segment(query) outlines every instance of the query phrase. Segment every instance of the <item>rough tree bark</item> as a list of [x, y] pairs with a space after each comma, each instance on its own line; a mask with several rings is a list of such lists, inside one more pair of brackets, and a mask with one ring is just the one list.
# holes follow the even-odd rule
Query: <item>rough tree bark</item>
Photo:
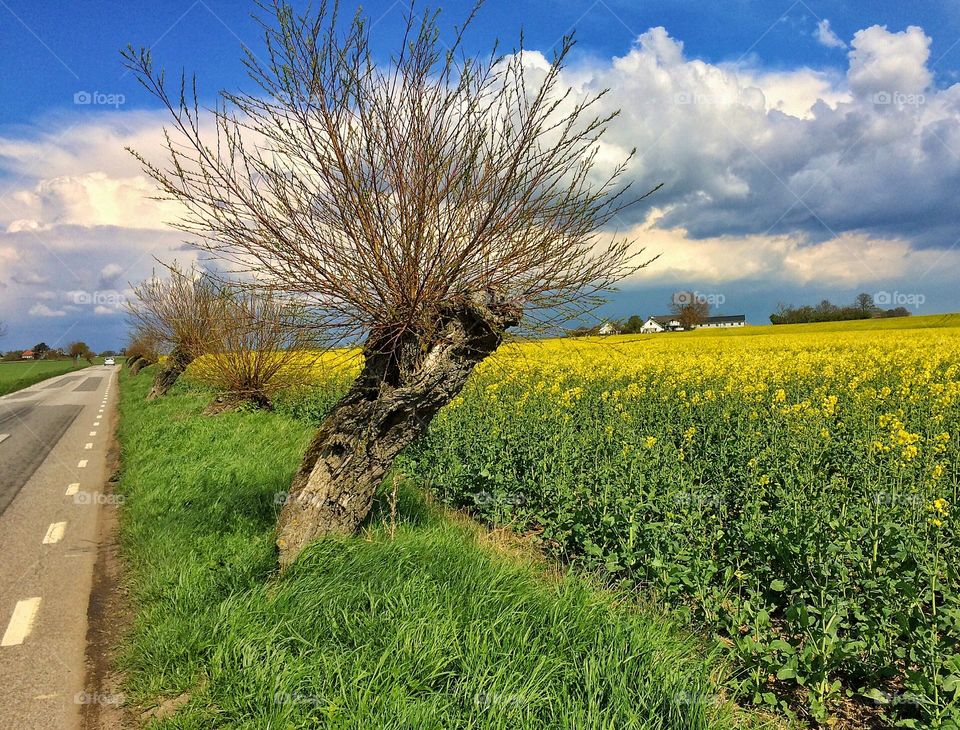
[[140, 371], [140, 370], [153, 364], [153, 362], [146, 358], [140, 357], [132, 364], [130, 368], [130, 372], [131, 376], [136, 376]]
[[147, 396], [148, 402], [160, 397], [166, 395], [192, 361], [191, 357], [182, 351], [175, 349], [168, 359], [157, 373], [150, 391]]
[[519, 323], [522, 311], [515, 303], [504, 301], [491, 292], [484, 292], [443, 308], [428, 347], [423, 346], [421, 332], [403, 336], [385, 332], [372, 332], [364, 347], [364, 366], [356, 381], [326, 417], [306, 452], [278, 521], [277, 541], [281, 569], [293, 563], [308, 543], [324, 535], [353, 533], [369, 513], [376, 490], [400, 451], [422, 435], [437, 412], [460, 392], [474, 367], [499, 347], [506, 329]]
[[125, 364], [128, 369], [132, 369], [133, 365], [142, 359], [140, 355], [133, 355], [132, 357], [128, 357]]

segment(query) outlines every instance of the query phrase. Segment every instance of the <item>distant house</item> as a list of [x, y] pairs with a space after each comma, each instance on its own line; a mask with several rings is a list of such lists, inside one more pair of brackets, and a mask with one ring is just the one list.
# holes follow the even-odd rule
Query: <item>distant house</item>
[[644, 323], [640, 331], [645, 334], [656, 333], [668, 331], [682, 331], [683, 327], [678, 319], [672, 315], [650, 316]]
[[[678, 318], [672, 315], [650, 316], [643, 325], [640, 331], [646, 334], [673, 331], [683, 331], [684, 328]], [[708, 317], [701, 323], [693, 329], [706, 328], [718, 328], [743, 327], [746, 323], [744, 315], [724, 315]]]
[[746, 325], [745, 315], [725, 315], [717, 316], [707, 317], [704, 322], [700, 324], [697, 328], [718, 328], [741, 327]]
[[35, 355], [33, 350], [26, 350], [21, 353], [20, 358], [24, 360], [30, 360], [34, 359]]
[[599, 328], [599, 335], [610, 335], [619, 334], [618, 330], [614, 324], [610, 322], [606, 322]]

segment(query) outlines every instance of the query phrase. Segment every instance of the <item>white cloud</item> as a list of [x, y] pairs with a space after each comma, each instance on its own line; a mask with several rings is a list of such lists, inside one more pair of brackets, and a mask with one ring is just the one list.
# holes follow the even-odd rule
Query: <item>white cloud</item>
[[[683, 44], [662, 28], [649, 29], [621, 58], [586, 60], [564, 72], [564, 81], [583, 94], [610, 88], [597, 113], [621, 110], [600, 147], [598, 159], [611, 166], [638, 149], [627, 176], [641, 192], [662, 181], [666, 187], [652, 199], [655, 215], [646, 204], [625, 212], [617, 225], [634, 231], [661, 259], [639, 275], [641, 280], [724, 281], [763, 279], [798, 285], [817, 282], [849, 287], [901, 277], [955, 278], [960, 262], [951, 247], [960, 231], [960, 215], [953, 199], [960, 186], [960, 86], [933, 88], [928, 36], [916, 26], [897, 33], [876, 25], [853, 35], [846, 69], [767, 69], [755, 62], [717, 64], [687, 57]], [[0, 199], [0, 308], [25, 316], [56, 317], [116, 314], [115, 302], [95, 301], [91, 296], [148, 276], [156, 258], [188, 264], [198, 257], [165, 222], [176, 217], [171, 208], [148, 199], [156, 190], [123, 146], [132, 146], [153, 161], [164, 162], [161, 114], [117, 111], [70, 126], [42, 125], [29, 134], [0, 136], [0, 168], [14, 187]], [[531, 77], [549, 68], [543, 53], [528, 53], [525, 68]], [[825, 20], [817, 31], [820, 42], [839, 48], [842, 43]], [[68, 298], [75, 291], [85, 292], [86, 300]]]
[[847, 48], [847, 44], [832, 30], [828, 19], [821, 19], [818, 24], [815, 36], [821, 44], [829, 48]]
[[916, 250], [907, 239], [875, 239], [863, 233], [844, 233], [828, 241], [817, 243], [802, 234], [720, 236], [691, 239], [683, 228], [658, 228], [661, 211], [654, 211], [647, 220], [628, 233], [651, 253], [660, 253], [660, 257], [632, 278], [637, 282], [682, 283], [691, 281], [718, 284], [747, 280], [778, 282], [788, 285], [818, 284], [832, 287], [851, 288], [895, 280], [933, 283], [953, 280], [960, 269], [960, 248], [946, 251], [933, 249]]
[[885, 26], [875, 26], [856, 32], [852, 42], [852, 49], [849, 54], [850, 64], [848, 76], [851, 88], [859, 97], [870, 98], [877, 93], [902, 94], [919, 94], [927, 90], [932, 81], [932, 74], [926, 65], [930, 55], [930, 39], [919, 26], [910, 26], [904, 32], [890, 33]]
[[32, 316], [41, 317], [62, 317], [66, 316], [66, 311], [63, 309], [53, 309], [42, 303], [36, 303], [29, 309], [28, 314]]

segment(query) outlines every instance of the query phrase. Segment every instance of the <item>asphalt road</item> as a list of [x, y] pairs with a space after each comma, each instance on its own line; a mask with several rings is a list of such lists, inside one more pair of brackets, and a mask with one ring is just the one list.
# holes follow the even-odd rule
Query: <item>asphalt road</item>
[[105, 498], [101, 490], [107, 479], [107, 453], [114, 420], [117, 367], [96, 366], [45, 381], [0, 399], [0, 629], [0, 728], [78, 728], [81, 704], [88, 702], [114, 702], [115, 698], [93, 696], [84, 689], [87, 610], [97, 549], [98, 523]]

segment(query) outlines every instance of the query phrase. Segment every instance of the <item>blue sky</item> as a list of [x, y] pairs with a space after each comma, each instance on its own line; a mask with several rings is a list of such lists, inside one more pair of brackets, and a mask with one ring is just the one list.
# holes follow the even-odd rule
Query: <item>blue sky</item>
[[[570, 83], [586, 89], [612, 88], [611, 102], [625, 109], [611, 140], [616, 149], [637, 146], [639, 157], [629, 173], [640, 184], [667, 183], [649, 207], [620, 222], [662, 258], [623, 288], [602, 314], [657, 313], [668, 308], [670, 291], [683, 286], [710, 295], [721, 313], [746, 313], [751, 322], [762, 323], [778, 302], [844, 301], [865, 290], [922, 313], [960, 309], [956, 286], [960, 220], [954, 198], [960, 179], [960, 64], [960, 1], [909, 3], [728, 0], [717, 2], [578, 0], [510, 2], [488, 1], [469, 36], [472, 50], [485, 50], [496, 36], [511, 47], [523, 27], [528, 48], [548, 54], [562, 36], [575, 29], [579, 43], [569, 74]], [[126, 325], [119, 310], [128, 283], [149, 274], [154, 259], [184, 258], [179, 235], [166, 230], [145, 198], [151, 190], [121, 147], [154, 150], [163, 116], [120, 63], [119, 49], [128, 44], [151, 46], [158, 64], [197, 73], [203, 92], [249, 87], [240, 64], [240, 43], [261, 48], [251, 4], [240, 0], [53, 3], [0, 0], [0, 45], [4, 67], [0, 90], [0, 316], [11, 330], [0, 349], [84, 339], [97, 349], [122, 345]], [[373, 1], [363, 6], [386, 53], [407, 6]], [[443, 3], [442, 24], [462, 20], [467, 3]]]

